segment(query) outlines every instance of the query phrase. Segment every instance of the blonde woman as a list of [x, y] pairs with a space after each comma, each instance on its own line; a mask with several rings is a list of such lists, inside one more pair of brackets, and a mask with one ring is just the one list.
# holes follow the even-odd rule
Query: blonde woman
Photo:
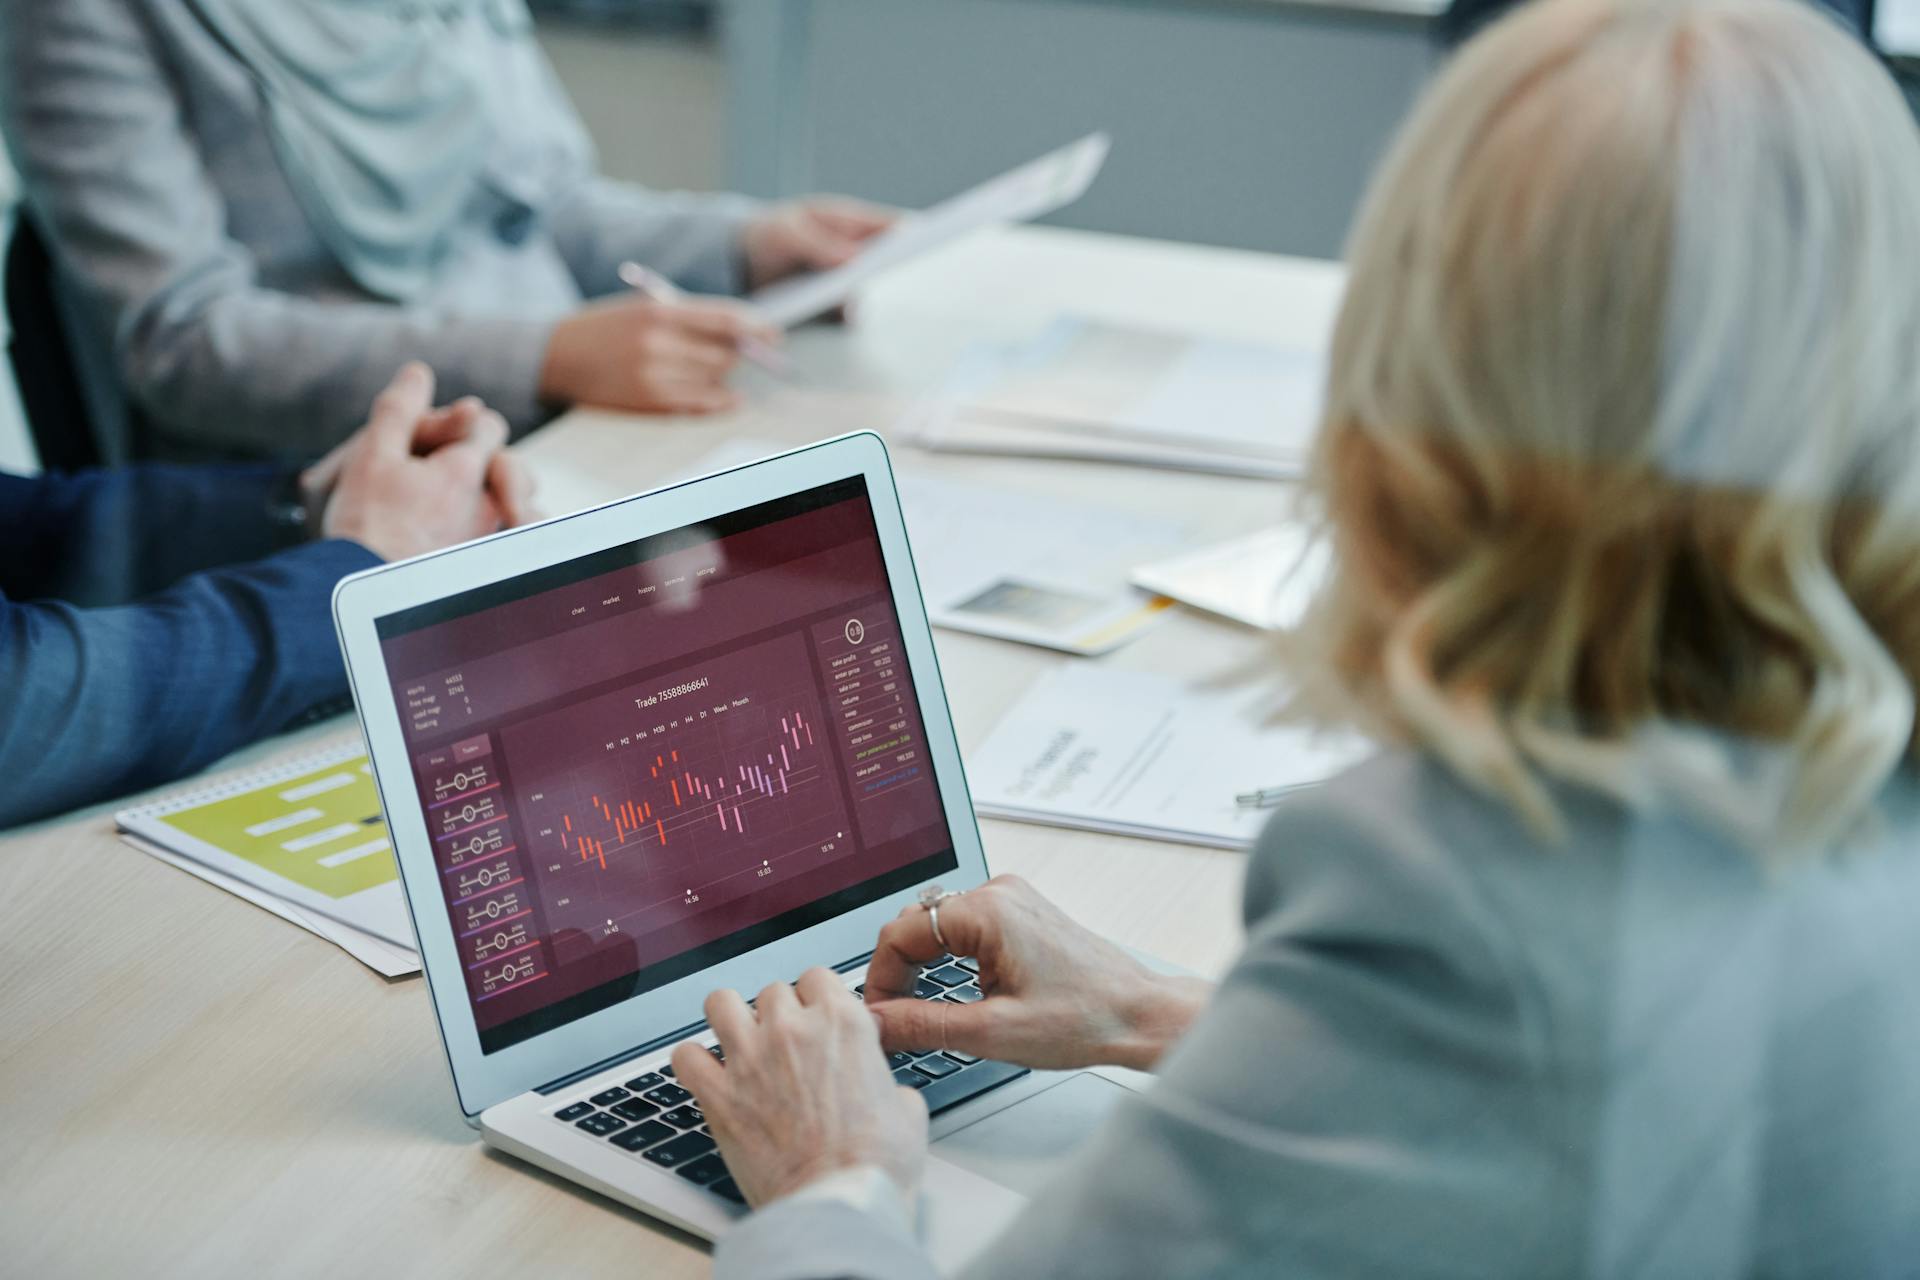
[[730, 991], [709, 1000], [725, 1064], [684, 1046], [675, 1063], [757, 1211], [718, 1247], [724, 1278], [930, 1275], [907, 1224], [927, 1123], [914, 1096], [894, 1087], [877, 1047], [937, 1046], [1051, 1067], [1106, 1062], [1157, 1069], [1158, 1088], [1119, 1111], [973, 1268], [988, 1277], [1599, 1276], [1912, 1276], [1920, 1272], [1920, 790], [1914, 776], [1914, 695], [1920, 631], [1920, 139], [1883, 71], [1827, 18], [1791, 0], [1545, 0], [1492, 29], [1442, 76], [1385, 166], [1356, 231], [1313, 490], [1337, 563], [1301, 649], [1320, 665], [1293, 673], [1391, 743], [1377, 759], [1277, 812], [1249, 866], [1246, 952], [1217, 990], [1153, 977], [1010, 880], [944, 904], [939, 921], [953, 949], [979, 957], [987, 1000], [965, 1007], [896, 998], [937, 950], [926, 913], [912, 908], [881, 935], [862, 1008], [821, 970], [745, 1005]]

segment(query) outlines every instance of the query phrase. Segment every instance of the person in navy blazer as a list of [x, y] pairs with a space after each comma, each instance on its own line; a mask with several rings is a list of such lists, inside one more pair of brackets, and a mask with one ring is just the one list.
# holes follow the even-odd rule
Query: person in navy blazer
[[0, 475], [0, 732], [0, 826], [12, 825], [188, 775], [242, 745], [342, 706], [347, 687], [329, 610], [332, 587], [342, 577], [385, 560], [420, 554], [526, 520], [529, 480], [504, 450], [508, 430], [499, 416], [472, 398], [435, 410], [432, 373], [417, 363], [402, 370], [376, 402], [367, 424], [335, 452], [296, 477], [266, 465], [144, 466], [35, 477]]

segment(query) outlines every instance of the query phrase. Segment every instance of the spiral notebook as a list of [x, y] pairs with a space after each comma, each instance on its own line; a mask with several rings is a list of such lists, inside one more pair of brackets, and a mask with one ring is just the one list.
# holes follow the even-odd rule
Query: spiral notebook
[[[418, 970], [412, 930], [368, 758], [356, 741], [317, 751], [264, 768], [239, 772], [207, 785], [115, 814], [116, 824], [138, 848], [222, 886], [336, 943], [387, 975]], [[360, 948], [355, 933], [376, 945]]]

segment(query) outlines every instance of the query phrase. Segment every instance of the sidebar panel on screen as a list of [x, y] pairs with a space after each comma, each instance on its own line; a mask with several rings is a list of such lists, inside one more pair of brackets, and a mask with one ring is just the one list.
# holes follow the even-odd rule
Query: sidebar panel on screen
[[383, 650], [414, 757], [418, 790], [484, 1050], [493, 1051], [954, 867], [955, 862], [864, 488], [842, 484], [680, 531], [382, 621]]

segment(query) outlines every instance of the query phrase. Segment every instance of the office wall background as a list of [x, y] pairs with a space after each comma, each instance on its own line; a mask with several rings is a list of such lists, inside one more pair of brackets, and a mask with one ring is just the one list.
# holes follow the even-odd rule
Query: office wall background
[[717, 42], [707, 29], [661, 28], [645, 23], [583, 20], [546, 14], [541, 25], [542, 44], [592, 133], [604, 173], [658, 187], [704, 190], [720, 189], [726, 182], [724, 155], [727, 69]]
[[1337, 256], [1365, 181], [1432, 67], [1431, 18], [1441, 0], [720, 0], [723, 40], [729, 74], [728, 172], [735, 187], [767, 196], [840, 189], [915, 206], [1098, 128], [1113, 134], [1113, 154], [1094, 189], [1052, 220], [1079, 227], [1321, 257]]
[[711, 35], [666, 36], [646, 23], [568, 21], [563, 10], [542, 16], [546, 44], [599, 145], [607, 172], [660, 186], [727, 187], [772, 197], [836, 190], [909, 206], [924, 204], [1099, 127], [1112, 131], [1116, 145], [1107, 169], [1087, 198], [1049, 220], [1063, 225], [1317, 256], [1336, 256], [1367, 176], [1431, 69], [1430, 19], [1445, 0], [715, 0]]

